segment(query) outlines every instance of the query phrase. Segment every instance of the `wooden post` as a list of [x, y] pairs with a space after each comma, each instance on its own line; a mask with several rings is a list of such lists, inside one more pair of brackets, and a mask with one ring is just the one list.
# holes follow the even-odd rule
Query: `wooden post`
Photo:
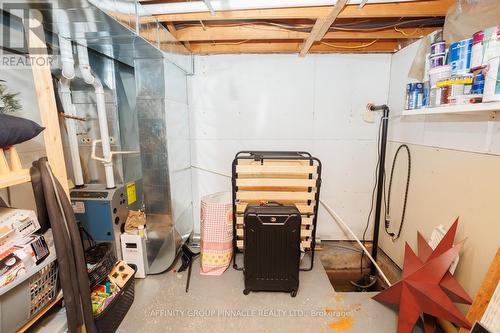
[[[477, 321], [481, 319], [500, 280], [500, 248], [498, 248], [495, 256], [483, 280], [476, 296], [468, 312], [466, 317], [472, 324]], [[459, 331], [459, 333], [468, 333], [469, 330], [462, 328]]]
[[340, 13], [347, 5], [347, 0], [338, 0], [333, 7], [332, 11], [324, 18], [318, 18], [309, 36], [305, 41], [300, 52], [300, 56], [304, 57], [312, 46], [314, 42], [320, 41], [325, 35]]
[[[25, 25], [25, 33], [32, 59], [32, 63], [31, 67], [33, 76], [38, 106], [42, 124], [46, 128], [43, 132], [48, 161], [55, 176], [61, 184], [67, 195], [69, 196], [68, 180], [59, 125], [58, 114], [53, 87], [50, 64], [50, 57], [48, 56], [43, 27], [41, 23], [33, 19], [29, 19], [30, 23]], [[36, 50], [34, 54], [32, 50]]]

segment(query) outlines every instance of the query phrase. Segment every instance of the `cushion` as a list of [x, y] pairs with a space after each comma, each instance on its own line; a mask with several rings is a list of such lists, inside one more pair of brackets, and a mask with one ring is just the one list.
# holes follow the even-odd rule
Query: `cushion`
[[37, 135], [44, 130], [44, 127], [39, 126], [38, 124], [30, 120], [5, 114], [0, 114], [0, 147], [9, 147], [26, 141], [31, 139]]

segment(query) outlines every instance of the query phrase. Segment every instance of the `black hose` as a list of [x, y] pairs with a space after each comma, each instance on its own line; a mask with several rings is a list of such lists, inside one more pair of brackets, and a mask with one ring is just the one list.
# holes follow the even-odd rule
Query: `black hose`
[[68, 331], [71, 333], [77, 332], [78, 327], [82, 326], [81, 304], [79, 296], [78, 287], [74, 282], [77, 278], [76, 268], [73, 258], [73, 251], [67, 231], [62, 222], [62, 216], [55, 197], [55, 190], [52, 184], [48, 169], [42, 165], [46, 159], [42, 158], [33, 164], [33, 168], [37, 168], [40, 172], [46, 206], [53, 234], [54, 244], [56, 251], [58, 264], [59, 278], [64, 295], [64, 299], [66, 311], [68, 327]]
[[[409, 189], [411, 172], [411, 154], [409, 148], [406, 144], [401, 144], [398, 148], [395, 154], [392, 164], [387, 197], [387, 203], [385, 225], [385, 231], [388, 235], [392, 237], [393, 241], [397, 240], [400, 237], [404, 223]], [[401, 219], [398, 230], [397, 234], [392, 233], [388, 231], [390, 224], [390, 220], [386, 218], [390, 215], [390, 208], [392, 188], [394, 170], [397, 159], [399, 153], [403, 148], [407, 151], [408, 164], [407, 177], [405, 191], [404, 200]]]
[[78, 279], [77, 279], [83, 314], [85, 325], [85, 331], [88, 333], [93, 333], [95, 332], [90, 290], [90, 285], [83, 246], [78, 225], [77, 224], [73, 209], [69, 200], [64, 190], [59, 182], [56, 179], [55, 181], [59, 195], [60, 195], [62, 207], [65, 215], [74, 251], [74, 258]]
[[[67, 295], [64, 286], [70, 284], [74, 303], [71, 311], [76, 311], [78, 316], [77, 318], [79, 326], [81, 326], [82, 320], [81, 313], [83, 313], [83, 321], [85, 325], [86, 332], [91, 333], [96, 332], [95, 327], [90, 296], [90, 292], [88, 274], [86, 267], [83, 245], [81, 240], [80, 233], [71, 204], [61, 185], [53, 175], [48, 162], [44, 158], [39, 160], [39, 166], [42, 176], [42, 180], [44, 187], [44, 192], [49, 214], [51, 224], [54, 234], [54, 239], [58, 256], [59, 268], [63, 265], [60, 260], [60, 256], [66, 261], [70, 271], [71, 280], [63, 282], [66, 278], [61, 277], [61, 284], [63, 288], [64, 297], [67, 305]], [[57, 248], [56, 239], [59, 244], [63, 241], [66, 252], [60, 252]], [[67, 324], [71, 323], [69, 316]], [[74, 329], [73, 323], [70, 329]]]

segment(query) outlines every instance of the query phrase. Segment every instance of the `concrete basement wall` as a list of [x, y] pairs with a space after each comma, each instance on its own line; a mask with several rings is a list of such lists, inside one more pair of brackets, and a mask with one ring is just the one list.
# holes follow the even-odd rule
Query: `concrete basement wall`
[[[416, 232], [419, 231], [428, 239], [434, 227], [441, 224], [448, 228], [458, 215], [460, 219], [456, 241], [467, 239], [455, 274], [466, 290], [474, 297], [500, 243], [500, 175], [500, 124], [498, 120], [489, 121], [488, 115], [437, 115], [401, 117], [408, 70], [419, 46], [417, 42], [393, 55], [391, 67], [389, 102], [392, 111], [389, 133], [389, 143], [386, 169], [389, 176], [392, 159], [398, 146], [402, 143], [409, 144], [412, 156], [412, 173], [405, 222], [401, 238], [394, 242], [385, 234], [382, 221], [380, 232], [380, 246], [398, 265], [402, 266], [405, 241], [416, 250]], [[407, 168], [405, 154], [400, 154], [395, 172], [391, 204], [392, 232], [397, 230], [401, 215]]]
[[[363, 116], [367, 102], [386, 103], [389, 81], [390, 55], [329, 54], [321, 55], [309, 55], [304, 58], [292, 55], [228, 55], [195, 57], [195, 74], [188, 79], [191, 132], [192, 165], [227, 175], [231, 174], [231, 163], [238, 150], [305, 150], [320, 158], [324, 165], [321, 197], [339, 213], [351, 226], [356, 234], [361, 237], [368, 213], [376, 159], [376, 141], [378, 126], [378, 118], [372, 123], [363, 122]], [[194, 168], [193, 173], [193, 191], [195, 223], [195, 231], [199, 229], [199, 198], [204, 195], [220, 191], [231, 191], [230, 178]], [[322, 239], [345, 239], [349, 238], [329, 216], [320, 211], [318, 232]], [[371, 230], [367, 235], [371, 238]]]

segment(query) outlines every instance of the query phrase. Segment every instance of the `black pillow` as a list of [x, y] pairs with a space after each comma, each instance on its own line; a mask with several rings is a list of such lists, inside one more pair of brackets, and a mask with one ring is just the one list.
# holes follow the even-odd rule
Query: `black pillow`
[[30, 120], [5, 114], [0, 114], [0, 147], [9, 147], [26, 141], [31, 139], [36, 136], [46, 128], [40, 126], [36, 123]]

